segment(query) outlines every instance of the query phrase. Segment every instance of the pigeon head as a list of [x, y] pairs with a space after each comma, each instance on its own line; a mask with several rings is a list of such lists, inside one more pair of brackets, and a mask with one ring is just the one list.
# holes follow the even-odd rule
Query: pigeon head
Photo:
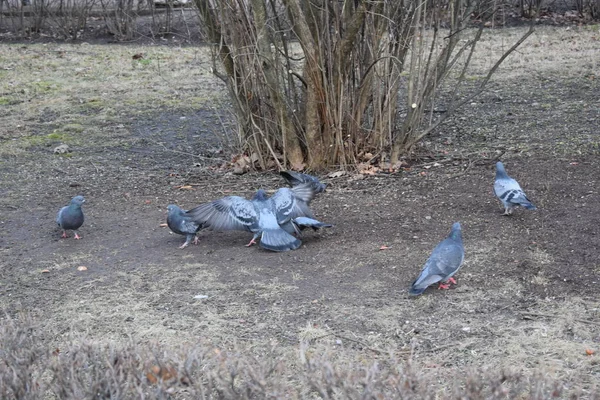
[[253, 201], [254, 200], [262, 201], [267, 200], [267, 193], [263, 189], [259, 189], [255, 194], [253, 197]]
[[171, 214], [177, 210], [178, 208], [178, 206], [171, 204], [167, 206], [167, 210], [169, 214]]
[[85, 201], [84, 197], [80, 195], [73, 197], [70, 203], [72, 205], [80, 207]]
[[506, 171], [502, 162], [497, 162], [496, 165], [496, 178], [502, 178], [507, 177], [507, 175]]
[[455, 222], [452, 227], [449, 237], [453, 239], [454, 240], [461, 240], [462, 242], [462, 236], [461, 225], [459, 222]]

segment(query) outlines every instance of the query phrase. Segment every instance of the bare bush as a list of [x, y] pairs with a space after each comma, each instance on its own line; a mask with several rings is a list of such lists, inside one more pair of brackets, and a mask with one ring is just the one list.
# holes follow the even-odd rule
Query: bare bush
[[[234, 347], [226, 350], [204, 345], [185, 346], [175, 349], [162, 346], [141, 346], [130, 341], [125, 344], [102, 344], [81, 339], [72, 341], [58, 349], [46, 349], [31, 320], [26, 319], [17, 321], [4, 319], [0, 328], [0, 393], [3, 399], [29, 399], [50, 398], [73, 399], [96, 398], [145, 398], [149, 399], [190, 398], [198, 399], [219, 398], [254, 399], [258, 398], [389, 399], [476, 398], [496, 399], [515, 398], [543, 399], [563, 397], [562, 385], [540, 375], [527, 377], [520, 373], [496, 371], [471, 372], [461, 376], [450, 376], [441, 386], [445, 389], [440, 397], [440, 384], [426, 374], [411, 365], [410, 361], [393, 355], [379, 356], [376, 360], [366, 363], [361, 355], [355, 358], [348, 351], [300, 343], [299, 357], [291, 357], [276, 348], [254, 354]], [[585, 393], [594, 398], [595, 393]], [[579, 398], [575, 392], [571, 398]]]
[[50, 28], [55, 32], [55, 36], [67, 39], [78, 39], [79, 35], [85, 28], [91, 12], [95, 5], [97, 0], [48, 0], [45, 17]]
[[112, 1], [104, 0], [100, 0], [104, 11], [104, 17], [108, 31], [120, 40], [131, 40], [134, 36], [136, 17], [134, 10], [134, 0], [117, 0], [114, 4]]
[[[332, 165], [354, 165], [364, 153], [381, 154], [390, 149], [392, 163], [463, 104], [481, 92], [498, 65], [529, 35], [530, 31], [502, 57], [477, 89], [467, 93], [461, 85], [485, 21], [490, 19], [502, 2], [453, 0], [443, 1], [358, 1], [354, 2], [281, 0], [239, 2], [235, 1], [195, 0], [208, 35], [215, 47], [215, 55], [222, 67], [214, 73], [227, 83], [235, 103], [242, 137], [263, 168], [268, 158], [295, 169], [317, 169]], [[424, 119], [426, 111], [437, 108], [438, 93], [443, 89], [453, 93], [444, 113]], [[481, 30], [467, 29], [476, 10]], [[448, 83], [449, 75], [455, 79]]]

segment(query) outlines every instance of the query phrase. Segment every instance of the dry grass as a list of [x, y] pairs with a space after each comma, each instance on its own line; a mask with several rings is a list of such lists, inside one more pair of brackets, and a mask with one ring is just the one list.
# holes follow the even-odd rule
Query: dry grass
[[301, 345], [295, 356], [283, 353], [274, 346], [268, 351], [259, 353], [237, 347], [226, 349], [203, 345], [170, 347], [156, 344], [140, 345], [130, 341], [122, 344], [104, 344], [86, 339], [70, 340], [63, 347], [50, 350], [41, 342], [38, 327], [27, 317], [16, 320], [4, 319], [0, 328], [0, 395], [5, 399], [17, 398], [24, 399], [57, 398], [65, 399], [100, 398], [137, 398], [142, 395], [148, 399], [223, 398], [249, 399], [258, 398], [314, 398], [339, 399], [388, 398], [392, 399], [483, 398], [491, 399], [516, 398], [544, 399], [559, 397], [563, 394], [563, 388], [544, 376], [527, 377], [508, 368], [503, 371], [471, 371], [465, 377], [447, 376], [443, 389], [437, 390], [436, 374], [416, 369], [408, 362], [391, 354], [382, 356], [377, 360], [366, 359], [357, 352], [349, 357], [332, 347]]
[[[18, 155], [31, 146], [67, 140], [67, 144], [87, 143], [97, 137], [102, 139], [98, 146], [121, 141], [129, 137], [128, 124], [123, 124], [124, 115], [130, 120], [148, 118], [155, 112], [164, 112], [171, 109], [191, 109], [219, 107], [226, 100], [221, 83], [210, 72], [211, 66], [208, 47], [186, 48], [147, 46], [119, 46], [89, 45], [84, 43], [79, 45], [59, 44], [1, 45], [0, 63], [5, 66], [0, 72], [0, 103], [11, 112], [2, 113], [0, 135], [4, 142], [0, 150], [3, 154]], [[131, 56], [142, 53], [144, 58], [134, 60]], [[54, 133], [54, 137], [39, 133], [48, 130]]]

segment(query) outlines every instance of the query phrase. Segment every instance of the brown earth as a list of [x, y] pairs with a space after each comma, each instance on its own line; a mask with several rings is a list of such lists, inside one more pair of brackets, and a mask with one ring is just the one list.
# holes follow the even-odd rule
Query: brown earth
[[[600, 47], [586, 32], [543, 31], [522, 50], [521, 58], [542, 46], [541, 55], [525, 69], [509, 63], [491, 87], [419, 147], [409, 171], [356, 180], [353, 173], [337, 178], [323, 178], [331, 186], [312, 203], [317, 218], [336, 227], [319, 233], [306, 233], [301, 249], [280, 254], [243, 246], [251, 237], [244, 232], [202, 233], [199, 245], [178, 250], [183, 239], [164, 228], [166, 204], [175, 203], [187, 208], [229, 194], [248, 196], [261, 187], [272, 191], [284, 184], [276, 173], [254, 173], [238, 176], [208, 168], [229, 156], [229, 124], [224, 100], [214, 100], [206, 91], [223, 91], [218, 82], [198, 88], [188, 81], [167, 83], [132, 64], [130, 76], [114, 75], [107, 85], [125, 78], [142, 87], [135, 74], [142, 73], [150, 88], [174, 101], [163, 107], [159, 99], [141, 96], [128, 103], [102, 95], [100, 82], [83, 94], [49, 75], [48, 67], [64, 78], [82, 68], [70, 55], [82, 50], [103, 62], [118, 53], [170, 51], [119, 47], [103, 58], [102, 47], [64, 46], [59, 48], [6, 46], [0, 61], [16, 70], [43, 62], [46, 70], [38, 84], [40, 92], [18, 92], [28, 85], [10, 70], [1, 71], [4, 118], [0, 116], [2, 189], [0, 305], [10, 316], [24, 310], [38, 320], [48, 345], [59, 346], [70, 336], [85, 336], [98, 341], [119, 341], [129, 337], [140, 343], [157, 341], [166, 345], [202, 341], [225, 347], [234, 343], [259, 349], [275, 343], [293, 353], [301, 340], [327, 344], [367, 358], [377, 357], [377, 350], [412, 350], [411, 363], [428, 374], [444, 376], [468, 369], [515, 368], [531, 375], [538, 370], [561, 381], [570, 392], [588, 393], [600, 376], [598, 356], [586, 356], [586, 348], [600, 352], [600, 307], [596, 290], [600, 280], [600, 160], [598, 63], [587, 55]], [[444, 238], [454, 221], [462, 222], [466, 256], [456, 287], [446, 291], [431, 289], [414, 299], [406, 291], [435, 245]], [[494, 159], [499, 156], [536, 205], [539, 211], [518, 210], [506, 218], [492, 193]], [[54, 221], [57, 210], [78, 193], [86, 197], [82, 240], [62, 239]], [[198, 56], [194, 49], [173, 49], [190, 67]], [[67, 157], [53, 154], [52, 147], [66, 141], [73, 150]], [[162, 69], [183, 67], [170, 60]], [[560, 64], [552, 58], [557, 52], [563, 54]], [[573, 42], [565, 47], [564, 34]], [[575, 62], [577, 70], [562, 63]]]

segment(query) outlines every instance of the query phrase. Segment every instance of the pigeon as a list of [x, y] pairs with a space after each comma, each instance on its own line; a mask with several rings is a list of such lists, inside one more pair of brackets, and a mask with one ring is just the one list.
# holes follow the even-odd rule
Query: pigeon
[[280, 174], [289, 184], [290, 186], [294, 187], [304, 183], [311, 183], [316, 195], [317, 194], [325, 191], [327, 184], [320, 183], [319, 179], [313, 176], [293, 171], [281, 171]]
[[186, 211], [175, 205], [172, 204], [167, 207], [168, 212], [167, 221], [168, 226], [174, 233], [186, 236], [186, 241], [178, 248], [183, 249], [189, 245], [192, 240], [194, 244], [198, 244], [198, 238], [196, 234], [203, 226], [193, 221], [189, 216], [185, 215]]
[[450, 234], [447, 238], [438, 244], [426, 262], [424, 267], [420, 275], [413, 283], [408, 292], [412, 295], [419, 295], [424, 292], [427, 287], [437, 282], [440, 282], [438, 289], [449, 289], [449, 282], [456, 284], [456, 280], [452, 277], [460, 268], [464, 259], [464, 250], [461, 233], [461, 226], [459, 222], [453, 224]]
[[494, 190], [495, 194], [502, 203], [505, 209], [504, 215], [511, 215], [515, 207], [521, 206], [529, 210], [536, 210], [536, 208], [527, 197], [516, 180], [507, 175], [506, 171], [502, 162], [496, 162], [496, 174], [494, 186]]
[[308, 205], [316, 193], [312, 183], [304, 183], [292, 188], [280, 188], [270, 198], [263, 189], [257, 191], [251, 200], [236, 196], [228, 196], [199, 206], [185, 213], [195, 222], [210, 229], [219, 231], [238, 230], [253, 232], [254, 236], [247, 246], [255, 244], [257, 239], [260, 238], [260, 247], [269, 250], [279, 252], [297, 249], [301, 245], [301, 241], [290, 233], [293, 229], [289, 229], [289, 224], [293, 224], [293, 220], [302, 217], [314, 218]]
[[58, 213], [56, 219], [57, 223], [63, 231], [62, 238], [68, 238], [66, 230], [73, 230], [75, 234], [74, 238], [78, 240], [82, 238], [77, 234], [77, 231], [82, 225], [84, 221], [84, 215], [81, 207], [85, 200], [83, 196], [79, 195], [72, 198], [69, 205], [61, 208]]

